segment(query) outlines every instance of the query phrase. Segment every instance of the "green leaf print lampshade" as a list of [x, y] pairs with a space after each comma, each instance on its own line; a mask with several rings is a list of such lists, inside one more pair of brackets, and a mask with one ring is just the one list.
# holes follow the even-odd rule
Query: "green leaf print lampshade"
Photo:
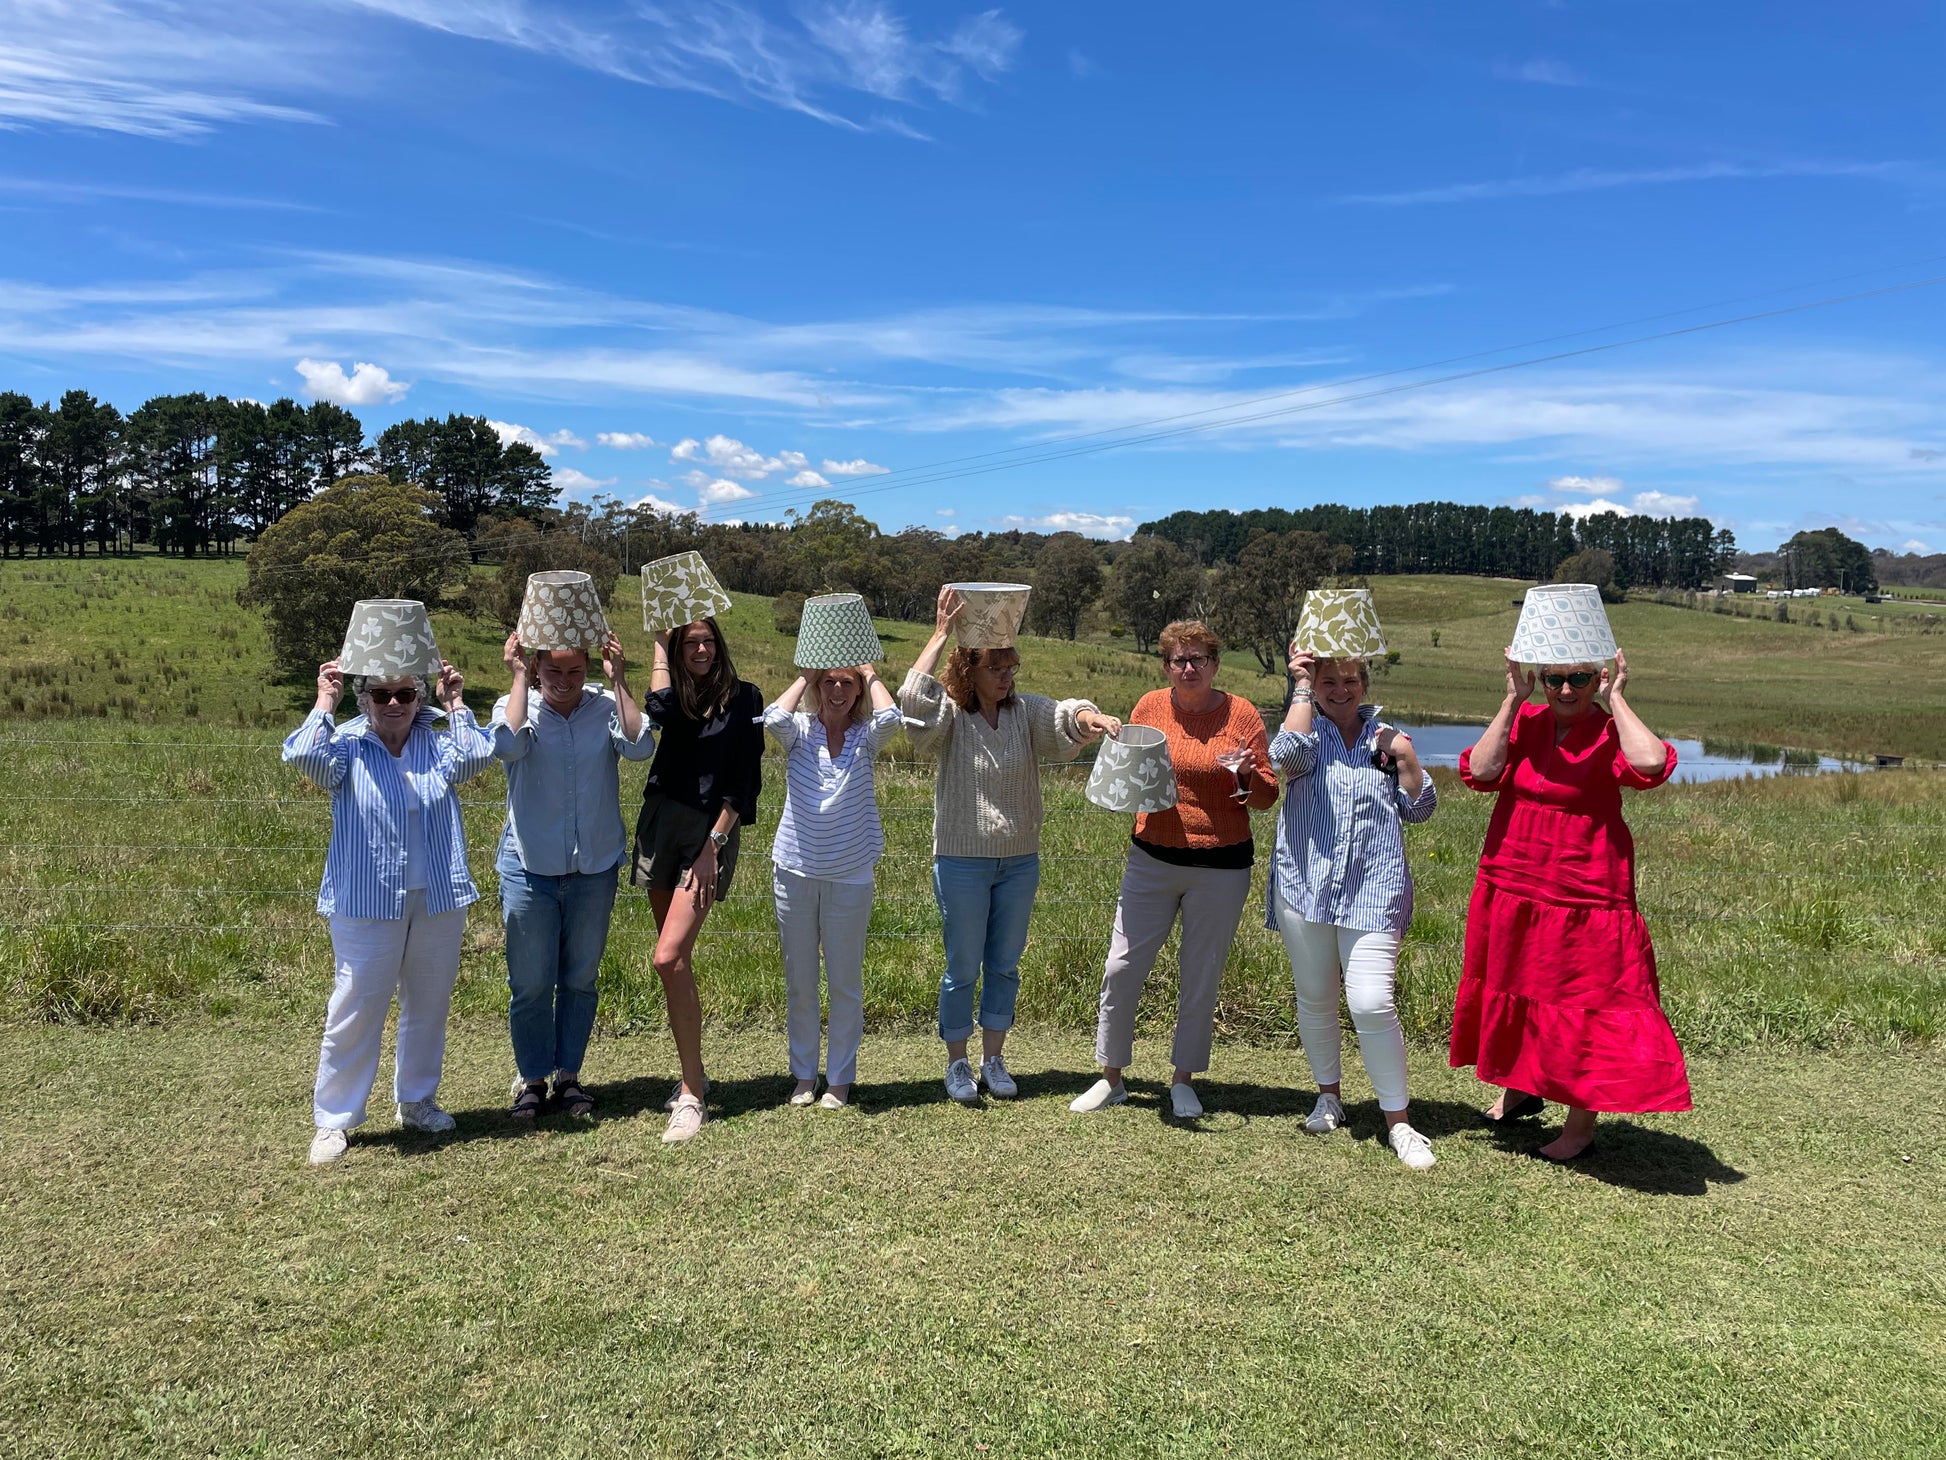
[[993, 582], [961, 582], [948, 585], [962, 595], [966, 603], [954, 623], [957, 644], [968, 649], [1012, 648], [1024, 618], [1031, 589], [1031, 585]]
[[609, 632], [596, 586], [587, 573], [560, 570], [530, 573], [517, 626], [520, 645], [537, 650], [584, 650], [592, 657], [599, 654]]
[[437, 681], [441, 673], [441, 659], [425, 604], [412, 600], [362, 600], [355, 603], [337, 663], [344, 676], [365, 676], [387, 679], [417, 676]]
[[1089, 801], [1105, 809], [1125, 813], [1151, 813], [1176, 806], [1179, 792], [1164, 732], [1151, 726], [1125, 724], [1118, 738], [1103, 738], [1085, 793]]
[[1320, 589], [1307, 592], [1292, 647], [1324, 659], [1368, 659], [1382, 658], [1388, 650], [1370, 590], [1356, 589]]
[[1600, 664], [1615, 657], [1616, 644], [1597, 586], [1587, 584], [1549, 584], [1527, 590], [1509, 654], [1516, 663], [1531, 665]]
[[810, 598], [804, 603], [794, 658], [795, 666], [802, 669], [837, 669], [872, 663], [882, 658], [884, 653], [863, 597], [856, 594], [835, 594]]
[[641, 579], [644, 629], [652, 634], [674, 629], [718, 615], [731, 607], [731, 596], [722, 588], [700, 553], [692, 550], [658, 559], [641, 567]]

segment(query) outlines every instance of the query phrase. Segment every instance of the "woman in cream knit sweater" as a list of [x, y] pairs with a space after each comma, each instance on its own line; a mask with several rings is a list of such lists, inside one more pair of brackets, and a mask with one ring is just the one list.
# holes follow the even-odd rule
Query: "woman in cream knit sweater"
[[[1120, 723], [1083, 698], [1062, 701], [1014, 692], [1017, 650], [954, 648], [940, 679], [932, 677], [964, 599], [949, 586], [939, 593], [935, 631], [900, 689], [899, 702], [916, 749], [936, 753], [934, 886], [942, 918], [946, 959], [939, 998], [938, 1033], [947, 1046], [946, 1091], [956, 1102], [976, 1102], [981, 1080], [996, 1099], [1018, 1094], [1003, 1060], [1004, 1037], [1014, 1021], [1020, 963], [1039, 876], [1039, 843], [1042, 820], [1040, 761], [1068, 761], [1103, 733], [1119, 733]], [[976, 984], [983, 1052], [980, 1080], [975, 1079], [966, 1053], [973, 1027]]]

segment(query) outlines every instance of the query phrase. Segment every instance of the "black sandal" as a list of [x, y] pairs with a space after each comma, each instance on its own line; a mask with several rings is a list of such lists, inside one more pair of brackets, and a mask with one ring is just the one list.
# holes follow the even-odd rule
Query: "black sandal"
[[541, 1111], [547, 1092], [546, 1081], [516, 1083], [513, 1093], [513, 1099], [509, 1114], [510, 1118], [519, 1121], [533, 1121]]
[[552, 1091], [553, 1099], [565, 1114], [578, 1118], [592, 1117], [595, 1109], [595, 1102], [582, 1088], [576, 1076], [556, 1076]]
[[1505, 1125], [1517, 1120], [1541, 1114], [1545, 1108], [1545, 1101], [1537, 1094], [1528, 1093], [1520, 1100], [1504, 1107], [1502, 1115], [1498, 1119], [1483, 1111], [1480, 1118], [1489, 1125]]

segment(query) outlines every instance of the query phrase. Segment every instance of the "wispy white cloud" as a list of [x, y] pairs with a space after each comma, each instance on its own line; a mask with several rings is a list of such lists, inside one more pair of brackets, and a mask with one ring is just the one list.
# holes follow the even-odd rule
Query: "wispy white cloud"
[[821, 464], [823, 472], [829, 476], [848, 477], [876, 475], [888, 473], [891, 469], [861, 458], [848, 461], [838, 461], [826, 457]]
[[785, 480], [787, 486], [799, 488], [820, 488], [830, 486], [829, 481], [816, 471], [807, 469], [799, 472]]
[[1585, 74], [1562, 62], [1543, 58], [1536, 58], [1521, 62], [1504, 61], [1495, 63], [1493, 73], [1496, 78], [1527, 83], [1565, 87], [1584, 87], [1590, 84]]
[[627, 450], [647, 449], [656, 446], [657, 442], [645, 433], [633, 432], [599, 432], [596, 438], [599, 445], [612, 449]]
[[757, 495], [752, 489], [734, 481], [719, 478], [706, 480], [697, 487], [699, 501], [705, 508], [727, 502], [746, 499]]
[[617, 477], [594, 478], [572, 467], [554, 466], [551, 470], [552, 483], [568, 494], [587, 493], [615, 485]]
[[783, 468], [785, 464], [780, 458], [765, 456], [733, 438], [718, 434], [703, 441], [685, 437], [671, 449], [671, 461], [704, 463], [713, 471], [744, 480], [760, 480]]
[[1596, 495], [1618, 492], [1623, 486], [1621, 479], [1610, 476], [1561, 475], [1550, 479], [1546, 485], [1556, 491], [1580, 492]]
[[334, 361], [305, 358], [297, 362], [295, 368], [304, 381], [303, 393], [311, 398], [346, 406], [368, 406], [400, 400], [410, 388], [409, 383], [394, 381], [385, 368], [366, 362], [355, 362], [352, 373], [348, 376], [341, 365]]
[[[545, 436], [523, 425], [499, 421], [489, 418], [487, 423], [501, 439], [503, 447], [518, 442], [529, 446], [544, 457], [556, 456], [563, 447], [585, 449], [587, 442], [565, 427]], [[560, 479], [563, 469], [556, 469], [556, 480]]]
[[1334, 200], [1342, 204], [1396, 206], [1453, 203], [1519, 197], [1536, 197], [1617, 188], [1719, 180], [1806, 177], [1897, 178], [1907, 170], [1898, 162], [1834, 162], [1796, 161], [1761, 165], [1720, 162], [1647, 169], [1611, 169], [1581, 168], [1559, 173], [1437, 186], [1414, 190], [1346, 195]]
[[1045, 532], [1074, 532], [1097, 539], [1122, 540], [1131, 536], [1136, 525], [1135, 517], [1120, 515], [1108, 515], [1078, 511], [1060, 511], [1038, 516], [1008, 515], [997, 520], [1005, 528]]

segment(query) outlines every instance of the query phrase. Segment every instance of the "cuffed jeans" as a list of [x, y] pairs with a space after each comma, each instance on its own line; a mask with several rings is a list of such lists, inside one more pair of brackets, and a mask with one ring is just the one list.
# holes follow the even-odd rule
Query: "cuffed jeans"
[[620, 866], [599, 873], [547, 876], [527, 872], [512, 853], [509, 839], [495, 862], [500, 881], [509, 990], [509, 1025], [517, 1070], [522, 1081], [542, 1081], [555, 1072], [579, 1073], [596, 1017], [598, 968], [607, 940]]
[[1139, 996], [1180, 911], [1182, 928], [1178, 953], [1178, 1001], [1172, 1053], [1175, 1068], [1194, 1074], [1209, 1068], [1214, 1019], [1223, 971], [1250, 889], [1251, 869], [1188, 867], [1164, 862], [1138, 847], [1130, 847], [1120, 892], [1110, 950], [1105, 966], [1098, 1021], [1096, 1060], [1104, 1067], [1125, 1068], [1131, 1065]]
[[773, 891], [785, 972], [790, 1070], [795, 1080], [814, 1080], [818, 1074], [820, 1046], [820, 948], [829, 1015], [828, 1049], [825, 1066], [827, 1084], [846, 1087], [854, 1082], [864, 1023], [863, 964], [874, 893], [874, 885], [808, 877], [777, 867], [773, 874]]
[[1395, 1112], [1408, 1109], [1406, 1051], [1394, 1000], [1396, 966], [1402, 937], [1396, 932], [1370, 932], [1302, 919], [1279, 895], [1272, 879], [1272, 908], [1291, 964], [1300, 1037], [1315, 1081], [1320, 1085], [1338, 1084], [1341, 1074], [1340, 984], [1358, 1037], [1365, 1067], [1382, 1111]]
[[330, 918], [335, 971], [314, 1092], [314, 1121], [319, 1128], [349, 1130], [363, 1123], [379, 1064], [385, 1022], [395, 991], [399, 1001], [394, 1094], [400, 1105], [433, 1098], [440, 1082], [451, 997], [457, 975], [465, 921], [464, 907], [429, 915], [423, 889], [407, 892], [403, 916], [394, 919]]
[[975, 1028], [974, 1007], [976, 984], [979, 997], [978, 1027], [997, 1033], [1009, 1029], [1014, 1021], [1019, 985], [1018, 972], [1041, 868], [1038, 853], [1004, 858], [935, 856], [933, 880], [943, 926], [946, 963], [939, 996], [938, 1034], [947, 1043], [970, 1038]]

